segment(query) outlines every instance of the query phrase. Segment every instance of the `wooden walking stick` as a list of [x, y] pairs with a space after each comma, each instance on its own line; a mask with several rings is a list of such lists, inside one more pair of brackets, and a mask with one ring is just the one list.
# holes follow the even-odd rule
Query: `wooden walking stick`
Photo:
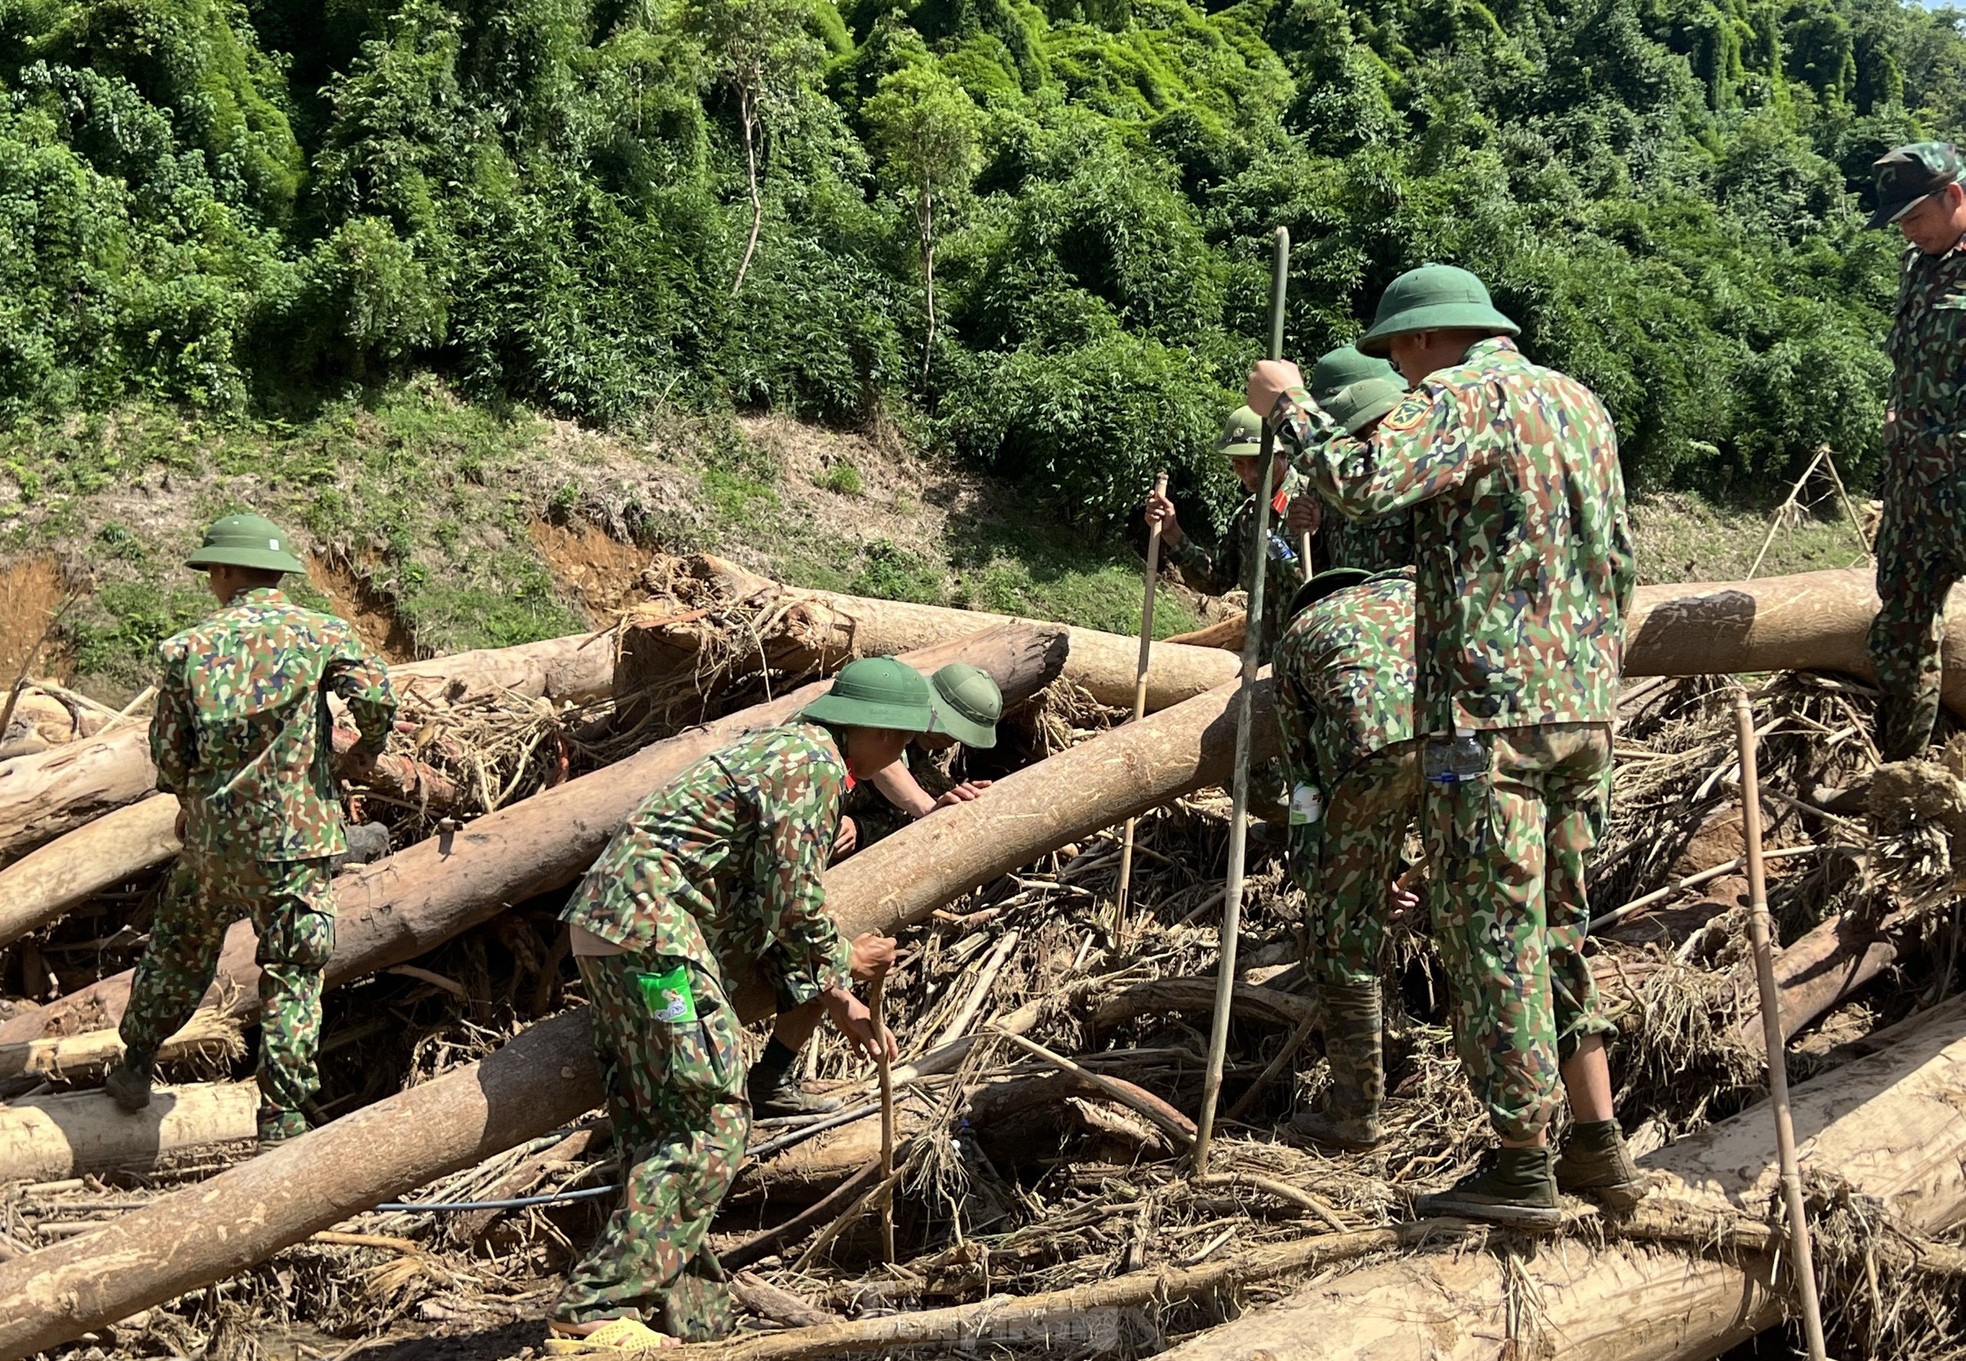
[[[869, 1006], [872, 1028], [877, 1048], [877, 1067], [881, 1104], [881, 1153], [880, 1174], [883, 1186], [893, 1178], [895, 1128], [892, 1067], [888, 1052], [888, 1035], [884, 1019], [884, 992], [887, 973], [885, 969], [872, 982], [869, 995]], [[892, 1263], [896, 1258], [893, 1204], [893, 1192], [890, 1187], [882, 1199], [882, 1234], [883, 1262]]]
[[[1259, 565], [1250, 586], [1237, 713], [1237, 735], [1228, 859], [1218, 961], [1218, 977], [1201, 1107], [1193, 1155], [1195, 1175], [1204, 1175], [1223, 1073], [1235, 975], [1245, 864], [1253, 694], [1259, 667], [1267, 557], [1265, 553], [1274, 471], [1275, 434], [1270, 422], [1265, 419], [1260, 448], [1261, 469], [1252, 558]], [[1267, 358], [1281, 359], [1289, 256], [1288, 228], [1278, 227], [1274, 238]]]
[[[1159, 567], [1159, 552], [1163, 526], [1157, 520], [1150, 528], [1144, 570], [1144, 586], [1133, 717], [1137, 721], [1145, 716], [1151, 653], [1152, 627]], [[1123, 948], [1137, 823], [1137, 816], [1126, 821], [1116, 894], [1113, 934], [1115, 948]], [[1154, 496], [1164, 497], [1170, 476], [1163, 470], [1155, 479]]]
[[1744, 687], [1735, 693], [1735, 713], [1740, 756], [1744, 846], [1750, 891], [1749, 922], [1763, 1026], [1771, 1104], [1775, 1122], [1779, 1172], [1786, 1206], [1792, 1257], [1810, 1361], [1825, 1361], [1826, 1354], [1806, 1209], [1798, 1165], [1786, 1077], [1786, 1061], [1780, 1010], [1781, 992], [1775, 978], [1764, 870], [1753, 708]]

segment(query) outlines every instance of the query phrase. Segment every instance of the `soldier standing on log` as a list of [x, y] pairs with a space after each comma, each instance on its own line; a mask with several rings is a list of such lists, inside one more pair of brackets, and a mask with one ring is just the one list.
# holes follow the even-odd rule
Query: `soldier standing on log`
[[[1603, 1037], [1609, 1032], [1582, 949], [1589, 916], [1582, 869], [1606, 807], [1625, 614], [1636, 579], [1614, 429], [1598, 398], [1571, 378], [1527, 362], [1511, 339], [1520, 328], [1494, 308], [1481, 281], [1460, 268], [1430, 264], [1401, 276], [1387, 290], [1359, 349], [1389, 356], [1416, 387], [1363, 442], [1343, 431], [1304, 389], [1295, 365], [1265, 360], [1250, 374], [1249, 406], [1271, 418], [1309, 484], [1330, 504], [1357, 517], [1413, 509], [1418, 573], [1415, 725], [1422, 735], [1423, 834], [1433, 871], [1433, 932], [1453, 984], [1456, 1040], [1463, 1066], [1503, 1146], [1452, 1190], [1419, 1201], [1422, 1210], [1549, 1229], [1561, 1223], [1557, 1186], [1628, 1205], [1644, 1192], [1616, 1125]], [[1560, 1075], [1578, 1121], [1562, 1161], [1553, 1165], [1547, 1137]]]
[[1883, 696], [1878, 719], [1880, 753], [1887, 762], [1916, 757], [1929, 743], [1939, 710], [1945, 602], [1950, 589], [1966, 572], [1966, 373], [1966, 194], [1958, 151], [1951, 145], [1929, 142], [1901, 146], [1876, 161], [1877, 207], [1868, 225], [1876, 229], [1895, 223], [1907, 241], [1897, 311], [1886, 343], [1894, 375], [1887, 409], [1882, 517], [1876, 537], [1876, 585], [1882, 603], [1867, 640]]
[[920, 673], [892, 658], [868, 658], [845, 666], [830, 689], [788, 725], [764, 730], [696, 763], [647, 798], [589, 871], [563, 912], [586, 993], [627, 1190], [596, 1243], [570, 1271], [546, 1345], [552, 1355], [600, 1354], [723, 1337], [733, 1325], [729, 1287], [704, 1238], [745, 1154], [751, 1118], [738, 1018], [728, 997], [740, 970], [757, 964], [776, 988], [781, 1012], [815, 1001], [855, 1047], [872, 1056], [877, 1044], [868, 1008], [849, 991], [850, 981], [872, 979], [892, 961], [894, 940], [869, 933], [848, 946], [826, 912], [822, 877], [847, 786], [893, 763], [912, 736], [931, 729], [933, 691]]
[[305, 571], [277, 528], [257, 514], [234, 514], [216, 521], [186, 565], [204, 570], [223, 610], [160, 645], [162, 672], [149, 742], [160, 789], [180, 798], [177, 830], [184, 847], [157, 913], [120, 1028], [126, 1054], [104, 1085], [124, 1111], [141, 1111], [151, 1100], [151, 1071], [158, 1048], [189, 1019], [213, 980], [227, 927], [249, 917], [256, 933], [262, 1007], [257, 1134], [262, 1148], [307, 1131], [303, 1107], [318, 1088], [321, 974], [333, 951], [334, 923], [329, 860], [347, 848], [333, 771], [329, 693], [346, 701], [362, 736], [343, 766], [358, 781], [385, 743], [396, 708], [385, 666], [341, 619], [295, 606], [278, 589], [283, 574]]

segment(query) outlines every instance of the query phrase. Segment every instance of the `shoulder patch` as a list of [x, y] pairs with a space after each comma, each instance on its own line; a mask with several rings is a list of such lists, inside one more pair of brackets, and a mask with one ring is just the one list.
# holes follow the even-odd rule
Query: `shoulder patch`
[[1433, 408], [1433, 398], [1423, 393], [1412, 393], [1407, 396], [1383, 418], [1380, 429], [1396, 432], [1403, 432], [1417, 428], [1427, 420]]

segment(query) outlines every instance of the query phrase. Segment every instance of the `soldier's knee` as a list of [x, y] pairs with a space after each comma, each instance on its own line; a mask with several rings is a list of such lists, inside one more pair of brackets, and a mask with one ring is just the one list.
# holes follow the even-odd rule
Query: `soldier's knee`
[[282, 918], [260, 936], [256, 958], [261, 966], [280, 966], [318, 971], [326, 967], [332, 956], [334, 944], [334, 923], [331, 913], [300, 909], [282, 914]]

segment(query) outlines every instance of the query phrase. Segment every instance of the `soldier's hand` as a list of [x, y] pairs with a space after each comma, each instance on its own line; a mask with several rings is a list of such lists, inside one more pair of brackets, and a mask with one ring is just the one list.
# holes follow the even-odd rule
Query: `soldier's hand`
[[885, 972], [894, 960], [897, 943], [895, 938], [870, 931], [855, 938], [850, 947], [849, 968], [854, 979], [861, 982], [869, 981]]
[[[823, 995], [829, 1020], [855, 1050], [870, 1059], [879, 1059], [882, 1047], [875, 1034], [871, 1013], [867, 1006], [851, 993], [842, 989], [833, 989]], [[899, 1048], [892, 1031], [887, 1031], [884, 1036], [887, 1059], [891, 1062], [899, 1058]]]
[[951, 807], [961, 803], [975, 800], [993, 782], [988, 780], [966, 781], [952, 788], [937, 799], [934, 808]]
[[1144, 520], [1149, 527], [1160, 526], [1164, 540], [1171, 545], [1179, 544], [1183, 537], [1178, 521], [1178, 515], [1174, 502], [1164, 494], [1157, 491], [1150, 491], [1145, 507]]
[[1413, 866], [1391, 883], [1388, 893], [1389, 920], [1395, 922], [1403, 921], [1407, 913], [1418, 911], [1420, 900], [1413, 887], [1423, 873], [1425, 866], [1423, 862]]
[[857, 848], [857, 825], [852, 817], [842, 817], [832, 846], [832, 859], [837, 860], [850, 854]]
[[1294, 534], [1315, 534], [1320, 527], [1322, 516], [1322, 502], [1316, 495], [1308, 493], [1295, 497], [1289, 502], [1286, 519], [1288, 529]]
[[1289, 389], [1302, 387], [1302, 376], [1297, 364], [1282, 360], [1262, 360], [1252, 370], [1246, 383], [1245, 396], [1248, 406], [1267, 421], [1273, 413], [1279, 398]]

